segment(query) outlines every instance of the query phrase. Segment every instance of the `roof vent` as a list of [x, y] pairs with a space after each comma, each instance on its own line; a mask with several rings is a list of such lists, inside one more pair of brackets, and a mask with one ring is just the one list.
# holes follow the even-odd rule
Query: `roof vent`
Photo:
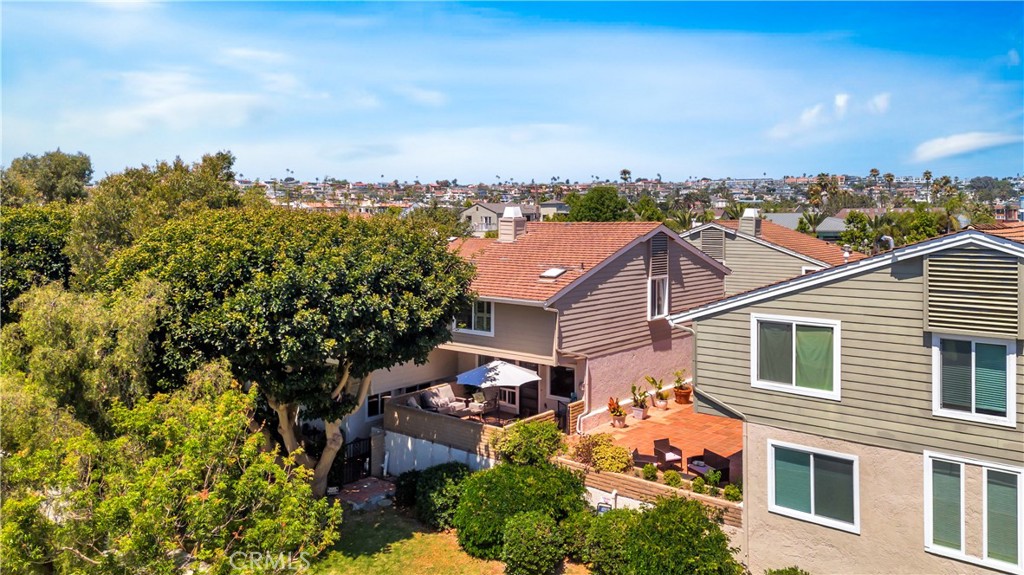
[[540, 277], [544, 279], [553, 279], [557, 278], [566, 272], [567, 270], [563, 268], [557, 267], [552, 267], [540, 274]]

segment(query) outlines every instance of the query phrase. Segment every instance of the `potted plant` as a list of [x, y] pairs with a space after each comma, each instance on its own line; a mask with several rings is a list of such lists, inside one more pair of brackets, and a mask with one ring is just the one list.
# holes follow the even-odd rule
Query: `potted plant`
[[649, 375], [645, 377], [645, 378], [649, 384], [653, 387], [655, 392], [654, 397], [654, 406], [663, 410], [668, 410], [668, 395], [666, 391], [663, 391], [664, 388], [663, 379], [657, 379]]
[[679, 370], [675, 372], [674, 391], [676, 403], [683, 404], [690, 403], [692, 388], [690, 384], [685, 381], [685, 370]]
[[608, 410], [612, 418], [612, 427], [621, 428], [625, 427], [625, 421], [626, 413], [624, 409], [620, 406], [619, 401], [615, 398], [609, 398], [608, 405]]
[[631, 388], [632, 399], [633, 403], [632, 408], [634, 418], [642, 420], [647, 418], [648, 404], [647, 405], [648, 393], [646, 387], [641, 387], [634, 384]]

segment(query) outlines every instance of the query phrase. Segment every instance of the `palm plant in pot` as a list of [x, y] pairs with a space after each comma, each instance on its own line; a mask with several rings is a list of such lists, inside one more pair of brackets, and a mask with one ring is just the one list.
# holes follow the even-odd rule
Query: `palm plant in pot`
[[608, 410], [612, 418], [612, 423], [613, 427], [620, 428], [625, 427], [625, 421], [626, 413], [624, 409], [620, 406], [619, 402], [616, 398], [610, 397], [608, 403]]
[[634, 385], [631, 386], [632, 402], [633, 400], [632, 409], [634, 418], [642, 420], [647, 418], [648, 404], [647, 405], [648, 395], [647, 388]]
[[690, 403], [692, 388], [690, 384], [685, 381], [686, 370], [679, 370], [675, 372], [674, 391], [676, 403], [683, 404]]
[[663, 379], [657, 379], [649, 375], [644, 378], [654, 389], [654, 406], [663, 410], [668, 410], [668, 395], [667, 391], [664, 391], [664, 386]]

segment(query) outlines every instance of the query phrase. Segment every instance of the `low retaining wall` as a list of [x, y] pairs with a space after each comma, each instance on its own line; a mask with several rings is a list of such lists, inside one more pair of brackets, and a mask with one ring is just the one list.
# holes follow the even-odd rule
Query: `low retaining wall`
[[[742, 503], [733, 502], [705, 495], [694, 493], [687, 489], [676, 488], [620, 473], [596, 472], [577, 462], [561, 457], [555, 461], [566, 468], [583, 471], [585, 475], [585, 485], [589, 488], [610, 494], [614, 491], [620, 496], [638, 501], [653, 502], [658, 496], [680, 496], [697, 500], [707, 505], [723, 511], [723, 521], [726, 525], [737, 528], [742, 527]], [[684, 480], [684, 484], [690, 483]]]
[[422, 470], [437, 465], [454, 461], [466, 464], [474, 471], [493, 467], [497, 463], [495, 459], [453, 447], [441, 444], [391, 431], [384, 431], [381, 447], [387, 456], [387, 474], [394, 476], [415, 469]]
[[583, 412], [585, 404], [584, 400], [580, 400], [568, 404], [568, 427], [567, 434], [572, 435], [577, 433], [577, 425], [579, 417]]

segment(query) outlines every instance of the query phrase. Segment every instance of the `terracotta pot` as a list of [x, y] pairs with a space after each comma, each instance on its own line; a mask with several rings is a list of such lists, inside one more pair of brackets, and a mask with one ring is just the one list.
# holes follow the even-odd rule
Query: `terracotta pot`
[[625, 428], [625, 420], [626, 416], [624, 414], [617, 416], [612, 414], [612, 423], [613, 427], [620, 428]]
[[691, 399], [692, 388], [674, 388], [675, 399], [676, 403], [683, 404], [690, 403]]

